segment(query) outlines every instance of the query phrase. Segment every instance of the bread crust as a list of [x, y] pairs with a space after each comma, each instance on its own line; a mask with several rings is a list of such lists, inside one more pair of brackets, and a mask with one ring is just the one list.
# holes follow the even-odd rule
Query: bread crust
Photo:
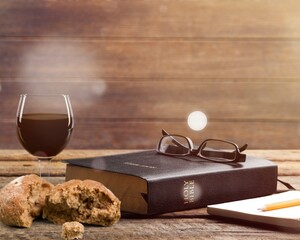
[[12, 226], [25, 227], [30, 227], [32, 223], [35, 218], [41, 215], [45, 202], [46, 195], [50, 192], [53, 187], [53, 185], [42, 178], [41, 178], [36, 175], [32, 174], [19, 177], [15, 179], [9, 183], [0, 190], [0, 219], [4, 224]]
[[105, 226], [109, 226], [117, 222], [120, 218], [120, 201], [114, 194], [101, 183], [91, 180], [85, 180], [83, 181], [75, 179], [55, 186], [47, 197], [45, 206], [43, 210], [43, 217], [57, 224], [62, 224], [66, 222], [76, 221], [89, 224]]

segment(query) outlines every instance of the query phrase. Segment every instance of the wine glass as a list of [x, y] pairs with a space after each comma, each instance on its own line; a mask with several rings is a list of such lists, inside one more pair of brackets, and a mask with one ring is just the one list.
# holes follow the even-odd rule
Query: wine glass
[[[64, 149], [68, 143], [72, 134], [74, 123], [73, 113], [69, 97], [68, 95], [60, 94], [48, 94], [44, 95], [30, 94], [21, 94], [20, 97], [17, 113], [17, 134], [20, 142], [25, 149], [31, 154], [37, 157], [39, 164], [39, 172], [40, 176], [50, 176], [51, 169], [50, 165], [51, 161], [50, 160]], [[45, 169], [46, 170], [42, 172], [41, 161], [46, 159], [47, 163]]]

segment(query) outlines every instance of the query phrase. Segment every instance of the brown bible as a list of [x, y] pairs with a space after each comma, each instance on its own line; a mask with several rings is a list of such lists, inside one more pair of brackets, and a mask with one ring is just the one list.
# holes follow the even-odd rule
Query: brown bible
[[277, 165], [268, 160], [251, 156], [247, 156], [246, 161], [242, 163], [220, 163], [212, 162], [193, 157], [171, 157], [158, 154], [155, 150], [149, 150], [132, 153], [100, 157], [67, 160], [66, 180], [75, 179], [90, 179], [98, 181], [102, 183], [114, 193], [121, 201], [121, 211], [142, 214], [156, 214], [205, 207], [209, 204], [213, 204], [262, 196], [271, 194], [276, 191], [277, 183]]

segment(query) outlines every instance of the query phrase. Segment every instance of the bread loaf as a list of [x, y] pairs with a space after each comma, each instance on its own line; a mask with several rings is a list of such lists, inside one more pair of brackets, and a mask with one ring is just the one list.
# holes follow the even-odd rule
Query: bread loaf
[[114, 224], [120, 219], [120, 201], [114, 194], [101, 183], [91, 180], [72, 180], [55, 186], [47, 197], [45, 207], [43, 211], [43, 217], [57, 224], [62, 224], [66, 222], [76, 221], [89, 224], [107, 226]]
[[0, 220], [5, 224], [12, 226], [26, 227], [30, 227], [34, 219], [40, 215], [45, 204], [45, 200], [46, 196], [54, 186], [45, 180], [37, 176], [32, 174], [19, 177], [9, 183], [4, 187], [0, 191]]

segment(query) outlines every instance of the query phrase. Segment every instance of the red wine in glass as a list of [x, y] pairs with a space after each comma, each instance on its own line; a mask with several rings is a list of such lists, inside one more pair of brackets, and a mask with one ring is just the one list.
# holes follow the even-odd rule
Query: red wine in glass
[[31, 154], [37, 157], [40, 163], [41, 160], [48, 160], [48, 164], [44, 170], [41, 169], [41, 164], [39, 164], [39, 169], [40, 176], [50, 176], [51, 169], [50, 164], [50, 160], [64, 149], [68, 143], [71, 137], [74, 125], [74, 119], [69, 97], [68, 95], [38, 95], [22, 94], [20, 97], [19, 105], [17, 113], [17, 134], [20, 142], [25, 149]]

